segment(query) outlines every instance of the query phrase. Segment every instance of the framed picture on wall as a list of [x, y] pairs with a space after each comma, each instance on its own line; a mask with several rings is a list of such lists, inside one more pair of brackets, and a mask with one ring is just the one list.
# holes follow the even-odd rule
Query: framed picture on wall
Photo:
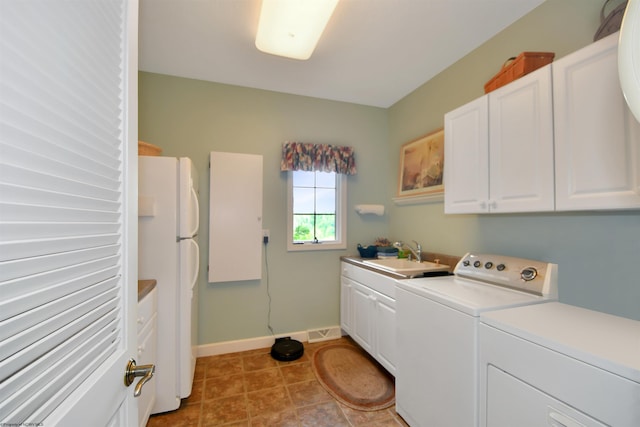
[[435, 196], [442, 196], [444, 192], [443, 178], [444, 158], [444, 129], [440, 129], [405, 144], [401, 147], [398, 189], [398, 197]]

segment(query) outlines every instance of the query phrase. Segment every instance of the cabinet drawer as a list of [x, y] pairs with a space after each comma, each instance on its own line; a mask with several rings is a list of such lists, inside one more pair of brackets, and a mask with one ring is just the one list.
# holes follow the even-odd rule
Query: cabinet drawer
[[395, 287], [396, 279], [377, 273], [371, 271], [346, 262], [341, 262], [342, 275], [357, 282], [361, 283], [382, 294], [394, 299], [395, 297]]
[[137, 332], [139, 335], [142, 330], [148, 323], [152, 317], [157, 311], [157, 291], [155, 288], [145, 296], [138, 304], [137, 327]]
[[[135, 358], [137, 365], [156, 364], [157, 360], [157, 313], [154, 308], [152, 315], [146, 319], [142, 328], [138, 334], [138, 342], [137, 353]], [[145, 427], [156, 401], [156, 378], [154, 375], [149, 382], [144, 386], [143, 391], [138, 400], [138, 427]]]
[[156, 324], [157, 315], [155, 312], [151, 318], [147, 321], [142, 329], [138, 334], [138, 338], [137, 359], [136, 357], [137, 364], [148, 364], [155, 363], [156, 359]]

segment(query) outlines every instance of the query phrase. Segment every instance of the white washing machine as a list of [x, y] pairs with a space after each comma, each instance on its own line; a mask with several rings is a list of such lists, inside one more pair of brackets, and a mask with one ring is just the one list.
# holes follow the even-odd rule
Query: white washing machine
[[482, 314], [479, 334], [480, 354], [480, 427], [538, 427], [542, 426], [587, 427], [603, 426], [640, 427], [640, 322], [555, 302], [536, 306], [522, 307]]
[[396, 290], [398, 360], [396, 378], [396, 411], [413, 427], [472, 427], [478, 425], [479, 415], [478, 330], [480, 314], [487, 311], [546, 302], [557, 299], [557, 265], [548, 263], [505, 256], [469, 253], [465, 255], [457, 265], [452, 276], [398, 280]]

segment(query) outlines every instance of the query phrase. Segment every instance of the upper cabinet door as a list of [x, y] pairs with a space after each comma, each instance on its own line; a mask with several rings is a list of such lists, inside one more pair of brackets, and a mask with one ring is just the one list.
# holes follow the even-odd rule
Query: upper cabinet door
[[640, 208], [640, 125], [631, 114], [624, 99], [619, 83], [617, 65], [617, 33], [557, 61], [553, 63], [554, 107], [556, 155], [556, 210], [625, 209]]
[[491, 212], [553, 211], [554, 207], [553, 119], [552, 104], [551, 70], [548, 65], [489, 94], [489, 134], [490, 138], [489, 163], [489, 208]]
[[450, 112], [445, 115], [445, 166], [444, 170], [445, 190], [445, 213], [483, 213], [489, 211], [488, 202], [488, 181], [489, 177], [488, 164], [489, 137], [488, 130], [488, 105], [487, 96], [483, 96]]

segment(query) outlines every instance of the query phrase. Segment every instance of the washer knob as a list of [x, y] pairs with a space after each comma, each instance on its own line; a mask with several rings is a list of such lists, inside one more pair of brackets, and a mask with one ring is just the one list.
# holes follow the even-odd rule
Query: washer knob
[[482, 265], [480, 261], [478, 260], [477, 260], [473, 263], [474, 267], [478, 268]]
[[537, 270], [533, 267], [528, 267], [521, 270], [521, 279], [525, 281], [530, 281], [534, 279], [537, 275]]
[[468, 266], [470, 265], [470, 261], [468, 260], [464, 260], [463, 263], [464, 266]]
[[503, 264], [498, 264], [496, 268], [497, 268], [498, 271], [502, 271], [506, 269], [506, 266]]
[[484, 266], [486, 269], [490, 269], [493, 268], [493, 263], [489, 261], [490, 262], [486, 262]]

